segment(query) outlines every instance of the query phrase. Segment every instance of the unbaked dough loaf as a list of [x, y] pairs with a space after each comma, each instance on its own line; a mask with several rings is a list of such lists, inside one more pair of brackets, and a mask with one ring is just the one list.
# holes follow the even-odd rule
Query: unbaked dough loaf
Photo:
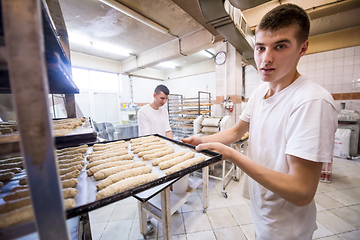
[[143, 137], [132, 139], [131, 138], [130, 143], [136, 143], [146, 140], [155, 138], [156, 137], [152, 135], [150, 136]]
[[83, 162], [84, 164], [84, 158], [80, 156], [70, 159], [59, 160], [58, 163], [61, 164], [68, 164], [74, 162]]
[[71, 172], [75, 170], [77, 170], [79, 169], [75, 166], [72, 167], [64, 169], [59, 169], [59, 171], [60, 175], [64, 175]]
[[152, 154], [157, 152], [169, 150], [168, 149], [172, 147], [166, 145], [165, 147], [155, 149], [147, 151], [140, 152], [138, 153], [138, 157], [141, 157], [148, 154]]
[[23, 157], [10, 157], [12, 158], [8, 158], [1, 160], [0, 159], [0, 164], [12, 163], [16, 163], [21, 162], [23, 161]]
[[[136, 153], [143, 151], [145, 151], [147, 150], [143, 148], [147, 148], [155, 146], [162, 146], [166, 145], [166, 142], [162, 141], [158, 141], [160, 142], [153, 142], [147, 143], [140, 145], [132, 145], [131, 147], [131, 151], [136, 151]], [[152, 149], [147, 149], [150, 150]]]
[[205, 157], [203, 156], [199, 156], [201, 157], [194, 158], [187, 160], [186, 161], [176, 165], [172, 167], [165, 171], [165, 174], [168, 175], [181, 170], [191, 166], [195, 165], [204, 161], [205, 161]]
[[74, 163], [64, 164], [60, 164], [58, 165], [59, 169], [64, 169], [69, 168], [74, 166], [77, 167], [78, 170], [81, 170], [83, 168], [84, 164], [84, 162], [72, 162]]
[[13, 172], [8, 172], [6, 173], [0, 173], [0, 181], [8, 181], [12, 179], [15, 175]]
[[170, 154], [174, 152], [174, 148], [173, 147], [169, 147], [167, 150], [163, 151], [156, 152], [151, 154], [147, 154], [142, 157], [143, 162], [144, 161], [147, 161], [157, 158]]
[[120, 181], [109, 186], [105, 188], [98, 192], [96, 196], [96, 200], [97, 200], [113, 195], [117, 193], [123, 192], [127, 190], [152, 181], [156, 180], [159, 176], [155, 173], [148, 173], [150, 174], [146, 174], [128, 178]]
[[113, 162], [101, 164], [97, 166], [93, 167], [86, 171], [88, 176], [92, 176], [95, 173], [100, 170], [109, 168], [124, 165], [134, 163], [134, 161], [132, 160], [125, 160], [121, 161]]
[[136, 154], [140, 153], [138, 152], [153, 150], [151, 149], [161, 148], [165, 146], [167, 144], [164, 142], [156, 142], [158, 143], [149, 146], [143, 147], [143, 145], [142, 145], [139, 147], [134, 149], [133, 153]]
[[75, 170], [71, 172], [64, 175], [61, 175], [60, 178], [62, 180], [70, 179], [75, 178], [80, 175], [80, 171], [79, 170]]
[[23, 170], [20, 168], [11, 168], [9, 169], [4, 169], [0, 170], [0, 173], [3, 173], [12, 172], [16, 174], [17, 173], [19, 173]]
[[156, 159], [152, 161], [152, 165], [155, 166], [159, 165], [159, 163], [172, 159], [176, 157], [178, 157], [183, 155], [186, 153], [183, 151], [179, 151], [179, 152], [167, 155], [163, 157]]
[[101, 151], [93, 152], [86, 157], [87, 160], [89, 161], [94, 158], [98, 158], [106, 154], [114, 153], [118, 153], [122, 154], [125, 153], [125, 154], [129, 152], [124, 148], [112, 148], [107, 150]]
[[79, 158], [83, 159], [84, 158], [84, 154], [80, 153], [76, 153], [78, 154], [66, 154], [59, 156], [57, 156], [57, 160], [61, 161], [66, 160], [70, 160]]
[[[7, 228], [13, 226], [33, 220], [34, 216], [33, 208], [32, 205], [29, 205], [24, 207], [2, 214], [0, 214], [0, 229]], [[74, 199], [65, 199], [64, 201], [64, 205], [65, 209], [75, 208], [76, 204]]]
[[140, 167], [145, 166], [147, 165], [143, 162], [139, 162], [137, 163], [129, 164], [121, 166], [113, 167], [106, 169], [101, 170], [95, 173], [94, 175], [94, 179], [96, 180], [100, 180], [105, 179], [105, 178], [117, 173], [123, 171], [130, 169]]
[[92, 167], [97, 166], [101, 164], [112, 162], [115, 162], [125, 160], [131, 160], [135, 157], [134, 156], [133, 154], [128, 154], [126, 155], [118, 156], [109, 158], [104, 160], [101, 160], [89, 163], [86, 167], [86, 169], [90, 169]]
[[117, 156], [120, 156], [128, 154], [128, 151], [126, 150], [122, 150], [124, 151], [118, 151], [104, 154], [97, 157], [92, 158], [88, 160], [89, 163], [100, 160], [105, 160], [105, 159]]
[[143, 167], [135, 168], [123, 171], [116, 174], [114, 174], [108, 177], [102, 181], [98, 184], [97, 185], [97, 190], [101, 190], [105, 188], [110, 185], [127, 178], [136, 176], [144, 174], [151, 173], [152, 169], [152, 167], [150, 166], [145, 166]]
[[195, 153], [194, 152], [190, 152], [182, 156], [177, 157], [173, 159], [162, 162], [159, 165], [159, 167], [161, 170], [169, 168], [175, 165], [185, 161], [189, 159], [194, 157], [195, 155]]
[[107, 150], [112, 149], [117, 149], [122, 148], [126, 149], [128, 148], [128, 144], [122, 143], [118, 144], [116, 144], [101, 146], [97, 145], [99, 146], [93, 146], [93, 150], [94, 152]]
[[85, 151], [83, 150], [84, 151], [81, 153], [85, 153], [88, 147], [88, 145], [84, 144], [86, 145], [83, 145], [75, 147], [70, 147], [56, 150], [57, 153], [61, 153], [74, 151], [79, 149], [85, 149]]

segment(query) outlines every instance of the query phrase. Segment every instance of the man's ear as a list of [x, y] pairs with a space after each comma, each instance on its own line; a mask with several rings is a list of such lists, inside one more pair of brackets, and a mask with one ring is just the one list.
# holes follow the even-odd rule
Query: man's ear
[[155, 98], [156, 97], [156, 93], [153, 93], [153, 97]]
[[304, 56], [306, 53], [308, 49], [308, 47], [309, 41], [307, 40], [301, 45], [300, 50], [300, 54], [299, 52], [300, 56], [300, 57]]

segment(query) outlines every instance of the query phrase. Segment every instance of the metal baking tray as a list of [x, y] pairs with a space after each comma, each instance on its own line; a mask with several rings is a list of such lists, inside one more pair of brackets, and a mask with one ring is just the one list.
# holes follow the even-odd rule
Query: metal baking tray
[[[159, 178], [150, 182], [125, 191], [99, 200], [95, 200], [96, 194], [97, 193], [95, 180], [91, 177], [87, 177], [86, 172], [84, 168], [78, 178], [79, 182], [77, 188], [79, 192], [75, 197], [77, 205], [75, 208], [67, 210], [66, 213], [67, 218], [71, 218], [88, 212], [118, 201], [126, 198], [132, 196], [136, 197], [139, 201], [146, 201], [148, 200], [182, 177], [188, 174], [220, 161], [222, 160], [222, 155], [211, 151], [206, 150], [199, 152], [196, 151], [194, 146], [177, 141], [157, 134], [152, 134], [167, 142], [167, 144], [173, 146], [176, 152], [182, 150], [186, 152], [192, 151], [195, 152], [195, 157], [202, 155], [206, 157], [205, 161], [169, 175], [165, 175], [165, 173], [157, 167], [153, 167], [153, 172], [158, 174]], [[143, 161], [134, 154], [135, 157], [134, 162]], [[132, 138], [120, 139], [116, 141], [124, 140], [127, 142]], [[146, 161], [147, 166], [152, 164], [152, 161]], [[102, 143], [113, 142], [117, 142], [115, 141], [108, 141]], [[92, 143], [88, 146], [91, 146], [95, 143]]]

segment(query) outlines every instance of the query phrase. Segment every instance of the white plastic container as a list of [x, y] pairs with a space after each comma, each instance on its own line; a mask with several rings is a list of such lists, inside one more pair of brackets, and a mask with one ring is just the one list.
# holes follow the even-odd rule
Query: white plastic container
[[188, 188], [188, 181], [189, 175], [186, 175], [180, 179], [172, 185], [173, 192], [178, 194], [186, 192], [186, 191]]

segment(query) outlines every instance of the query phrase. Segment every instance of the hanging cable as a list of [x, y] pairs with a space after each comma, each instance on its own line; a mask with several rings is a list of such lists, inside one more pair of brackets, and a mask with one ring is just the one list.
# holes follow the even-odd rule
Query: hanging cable
[[188, 56], [184, 54], [183, 54], [181, 50], [181, 40], [179, 36], [172, 34], [169, 30], [169, 34], [173, 36], [174, 37], [178, 38], [179, 46], [179, 53], [184, 56]]

